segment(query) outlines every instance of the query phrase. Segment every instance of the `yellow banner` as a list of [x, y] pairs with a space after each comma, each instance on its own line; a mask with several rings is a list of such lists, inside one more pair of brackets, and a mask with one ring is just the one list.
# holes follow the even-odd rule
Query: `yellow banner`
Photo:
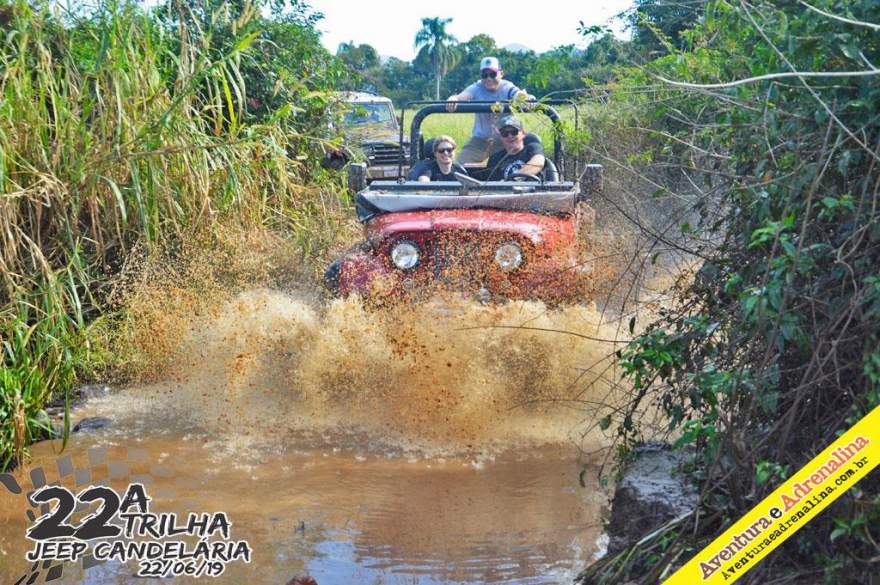
[[733, 583], [866, 475], [880, 463], [880, 407], [877, 407], [823, 451], [665, 581], [663, 585], [726, 584]]

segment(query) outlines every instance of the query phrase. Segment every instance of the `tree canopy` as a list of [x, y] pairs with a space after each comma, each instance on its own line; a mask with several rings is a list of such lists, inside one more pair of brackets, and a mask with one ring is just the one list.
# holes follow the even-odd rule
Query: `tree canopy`
[[430, 57], [431, 67], [435, 82], [434, 98], [439, 100], [440, 94], [440, 86], [442, 78], [454, 60], [455, 56], [454, 45], [458, 40], [446, 31], [446, 26], [451, 22], [452, 18], [443, 19], [438, 17], [422, 18], [422, 28], [416, 33], [414, 47], [424, 52]]
[[541, 54], [530, 51], [512, 51], [498, 47], [494, 38], [485, 33], [476, 35], [464, 42], [457, 43], [447, 39], [442, 50], [447, 54], [438, 77], [430, 44], [423, 45], [416, 57], [410, 62], [391, 57], [383, 63], [370, 57], [378, 52], [367, 44], [341, 43], [336, 56], [349, 67], [348, 89], [368, 89], [389, 97], [399, 105], [418, 99], [441, 99], [450, 94], [457, 93], [478, 79], [480, 59], [487, 56], [498, 57], [507, 79], [539, 96], [555, 92], [577, 92], [592, 84], [606, 84], [614, 79], [614, 67], [628, 63], [638, 51], [631, 42], [622, 40], [607, 32], [589, 43], [585, 49], [570, 45], [559, 47]]

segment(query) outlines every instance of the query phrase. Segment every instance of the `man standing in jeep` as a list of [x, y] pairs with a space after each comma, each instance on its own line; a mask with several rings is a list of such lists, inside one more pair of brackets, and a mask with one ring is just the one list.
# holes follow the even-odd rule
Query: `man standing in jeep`
[[[480, 80], [467, 87], [460, 93], [450, 96], [447, 101], [447, 111], [452, 112], [456, 109], [456, 101], [485, 101], [489, 102], [508, 101], [512, 99], [521, 92], [526, 93], [526, 98], [530, 100], [536, 99], [509, 81], [503, 79], [503, 71], [500, 67], [498, 59], [494, 57], [486, 57], [481, 60], [480, 67]], [[493, 126], [498, 115], [491, 113], [476, 114], [471, 139], [462, 147], [456, 162], [463, 164], [481, 162], [494, 152], [501, 148], [502, 144]]]
[[513, 115], [506, 115], [500, 119], [497, 125], [504, 149], [491, 155], [487, 164], [488, 180], [512, 180], [513, 175], [520, 174], [538, 175], [544, 170], [545, 158], [543, 147], [540, 140], [534, 140], [526, 141], [526, 134], [521, 120]]

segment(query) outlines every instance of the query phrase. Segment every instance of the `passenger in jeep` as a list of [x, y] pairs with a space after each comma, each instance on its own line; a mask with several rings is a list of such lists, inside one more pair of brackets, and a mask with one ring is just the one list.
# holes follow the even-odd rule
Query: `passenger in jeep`
[[433, 139], [432, 150], [434, 156], [434, 160], [430, 161], [430, 165], [425, 165], [418, 173], [416, 180], [421, 182], [434, 181], [456, 181], [454, 174], [457, 172], [467, 174], [466, 169], [458, 163], [453, 161], [456, 144], [453, 138], [447, 135], [442, 135]]
[[540, 140], [527, 140], [522, 121], [513, 115], [506, 115], [500, 119], [497, 125], [501, 138], [503, 149], [491, 155], [487, 164], [488, 180], [492, 181], [507, 180], [513, 180], [515, 174], [539, 175], [543, 171], [545, 164], [545, 157], [543, 147]]

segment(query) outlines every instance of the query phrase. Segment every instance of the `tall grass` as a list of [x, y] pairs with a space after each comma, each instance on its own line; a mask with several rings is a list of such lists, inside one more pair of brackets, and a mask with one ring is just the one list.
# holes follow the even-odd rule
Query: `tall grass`
[[296, 152], [299, 137], [286, 122], [298, 104], [289, 104], [266, 124], [246, 124], [247, 92], [239, 64], [256, 36], [243, 37], [224, 55], [208, 50], [209, 39], [181, 28], [175, 33], [132, 1], [104, 2], [85, 19], [60, 12], [57, 2], [0, 1], [0, 32], [5, 40], [0, 50], [0, 340], [3, 356], [0, 373], [0, 461], [5, 468], [48, 424], [42, 409], [46, 400], [69, 389], [89, 359], [88, 323], [101, 313], [108, 291], [108, 277], [118, 270], [134, 245], [172, 245], [227, 220], [292, 229], [304, 247], [313, 242], [317, 223], [339, 204], [332, 189], [304, 188], [303, 179], [312, 169], [306, 154]]
[[[81, 306], [77, 298], [76, 287], [72, 285], [72, 271], [66, 271], [71, 278], [67, 283], [55, 278], [46, 282], [28, 298], [20, 297], [0, 314], [0, 330], [3, 334], [0, 343], [3, 365], [0, 369], [0, 434], [0, 469], [22, 461], [25, 446], [35, 440], [56, 435], [58, 431], [43, 410], [43, 405], [60, 390], [65, 393], [65, 403], [69, 406], [69, 391], [79, 371], [87, 371], [88, 329], [82, 319]], [[63, 433], [65, 441], [69, 432], [69, 419], [65, 415]]]

